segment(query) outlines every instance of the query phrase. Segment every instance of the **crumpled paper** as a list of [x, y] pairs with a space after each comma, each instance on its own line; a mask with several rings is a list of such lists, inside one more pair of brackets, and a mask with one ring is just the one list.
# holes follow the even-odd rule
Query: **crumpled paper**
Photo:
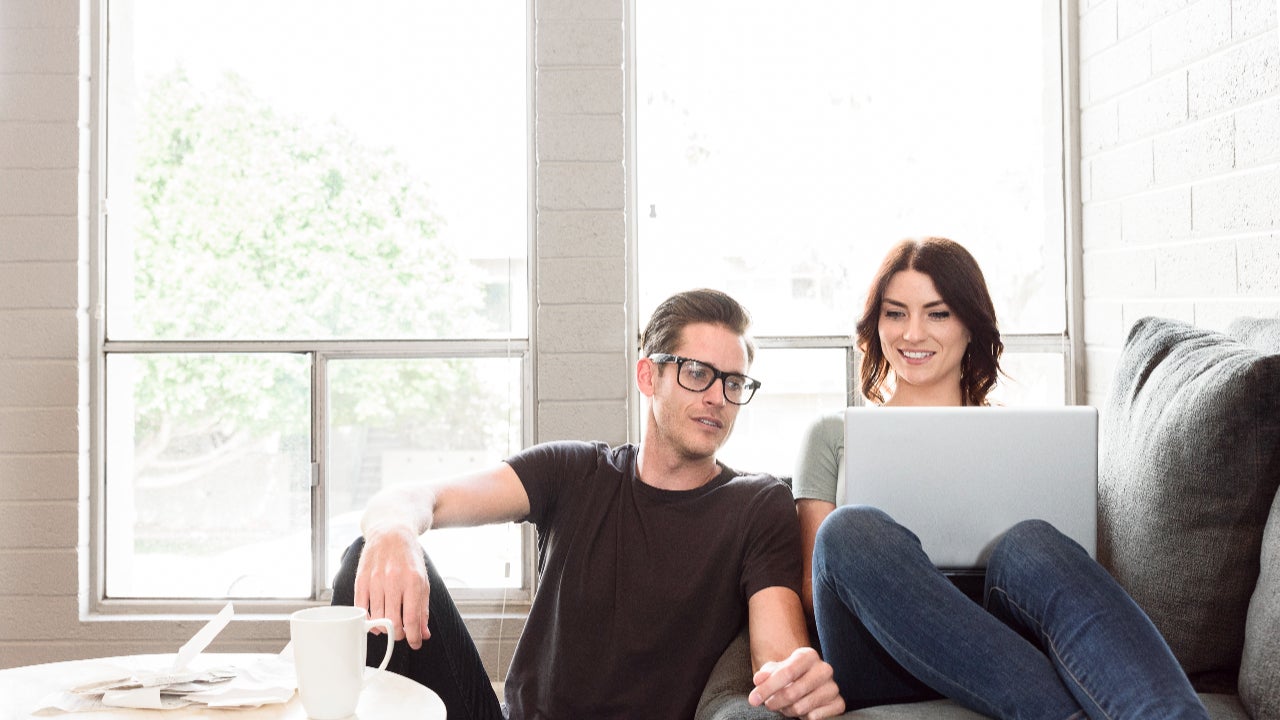
[[42, 700], [37, 710], [75, 712], [111, 708], [172, 709], [195, 704], [218, 708], [255, 707], [268, 704], [288, 702], [296, 690], [296, 677], [290, 645], [279, 655], [259, 659], [244, 667], [225, 666], [198, 670], [188, 670], [191, 664], [231, 620], [234, 613], [233, 605], [229, 602], [217, 615], [180, 648], [172, 665], [162, 669], [129, 668], [108, 678], [58, 692]]

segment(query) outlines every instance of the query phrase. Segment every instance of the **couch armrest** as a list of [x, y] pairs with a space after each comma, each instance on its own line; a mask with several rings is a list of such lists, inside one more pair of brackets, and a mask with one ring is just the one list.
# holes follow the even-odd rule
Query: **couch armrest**
[[1259, 719], [1280, 718], [1280, 645], [1276, 642], [1280, 633], [1280, 493], [1274, 498], [1264, 535], [1259, 577], [1249, 607], [1246, 623], [1246, 635], [1238, 682], [1240, 697], [1252, 716]]

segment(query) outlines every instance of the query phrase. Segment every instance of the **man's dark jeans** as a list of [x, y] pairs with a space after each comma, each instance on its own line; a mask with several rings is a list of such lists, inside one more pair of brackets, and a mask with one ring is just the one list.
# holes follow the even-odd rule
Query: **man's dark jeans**
[[[396, 643], [387, 669], [423, 684], [435, 691], [443, 700], [450, 720], [504, 720], [504, 715], [476, 647], [444, 582], [428, 557], [427, 564], [430, 593], [428, 626], [431, 636], [418, 650], [413, 650], [404, 639]], [[353, 605], [356, 571], [365, 540], [359, 538], [344, 553], [340, 569], [335, 577], [332, 605]], [[367, 658], [380, 661], [385, 651], [387, 636], [369, 634]]]

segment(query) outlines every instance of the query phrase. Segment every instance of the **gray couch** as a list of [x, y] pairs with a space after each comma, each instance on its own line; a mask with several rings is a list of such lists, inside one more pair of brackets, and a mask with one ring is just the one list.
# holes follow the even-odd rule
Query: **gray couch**
[[[1223, 334], [1160, 318], [1144, 318], [1134, 325], [1121, 352], [1109, 398], [1101, 410], [1099, 486], [1099, 559], [1146, 611], [1164, 635], [1215, 720], [1280, 720], [1280, 451], [1280, 319], [1239, 318]], [[697, 720], [750, 720], [779, 717], [770, 711], [750, 707], [745, 698], [751, 687], [748, 641], [745, 631], [727, 648], [713, 672], [696, 714]], [[844, 714], [844, 719], [901, 719], [974, 720], [983, 717], [946, 700], [861, 709]]]

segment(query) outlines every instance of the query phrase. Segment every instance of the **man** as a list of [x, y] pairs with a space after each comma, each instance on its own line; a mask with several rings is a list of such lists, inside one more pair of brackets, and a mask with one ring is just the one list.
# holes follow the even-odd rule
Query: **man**
[[[648, 401], [645, 438], [639, 446], [559, 442], [537, 445], [496, 466], [438, 485], [394, 486], [373, 497], [362, 521], [363, 538], [349, 550], [335, 584], [335, 601], [368, 608], [371, 616], [392, 618], [400, 645], [393, 653], [392, 668], [433, 688], [444, 699], [451, 718], [503, 718], [503, 714], [460, 616], [416, 539], [429, 528], [527, 520], [538, 526], [540, 583], [506, 680], [506, 702], [512, 719], [691, 718], [713, 664], [747, 619], [757, 686], [749, 700], [791, 716], [816, 719], [836, 716], [845, 709], [829, 668], [809, 646], [799, 593], [799, 534], [792, 498], [786, 486], [770, 476], [741, 476], [717, 462], [714, 455], [727, 439], [741, 405], [748, 403], [759, 384], [746, 375], [754, 354], [747, 312], [725, 293], [698, 289], [671, 297], [656, 309], [642, 337], [642, 357], [636, 364], [636, 384]], [[371, 638], [371, 657], [381, 657], [381, 639]]]

